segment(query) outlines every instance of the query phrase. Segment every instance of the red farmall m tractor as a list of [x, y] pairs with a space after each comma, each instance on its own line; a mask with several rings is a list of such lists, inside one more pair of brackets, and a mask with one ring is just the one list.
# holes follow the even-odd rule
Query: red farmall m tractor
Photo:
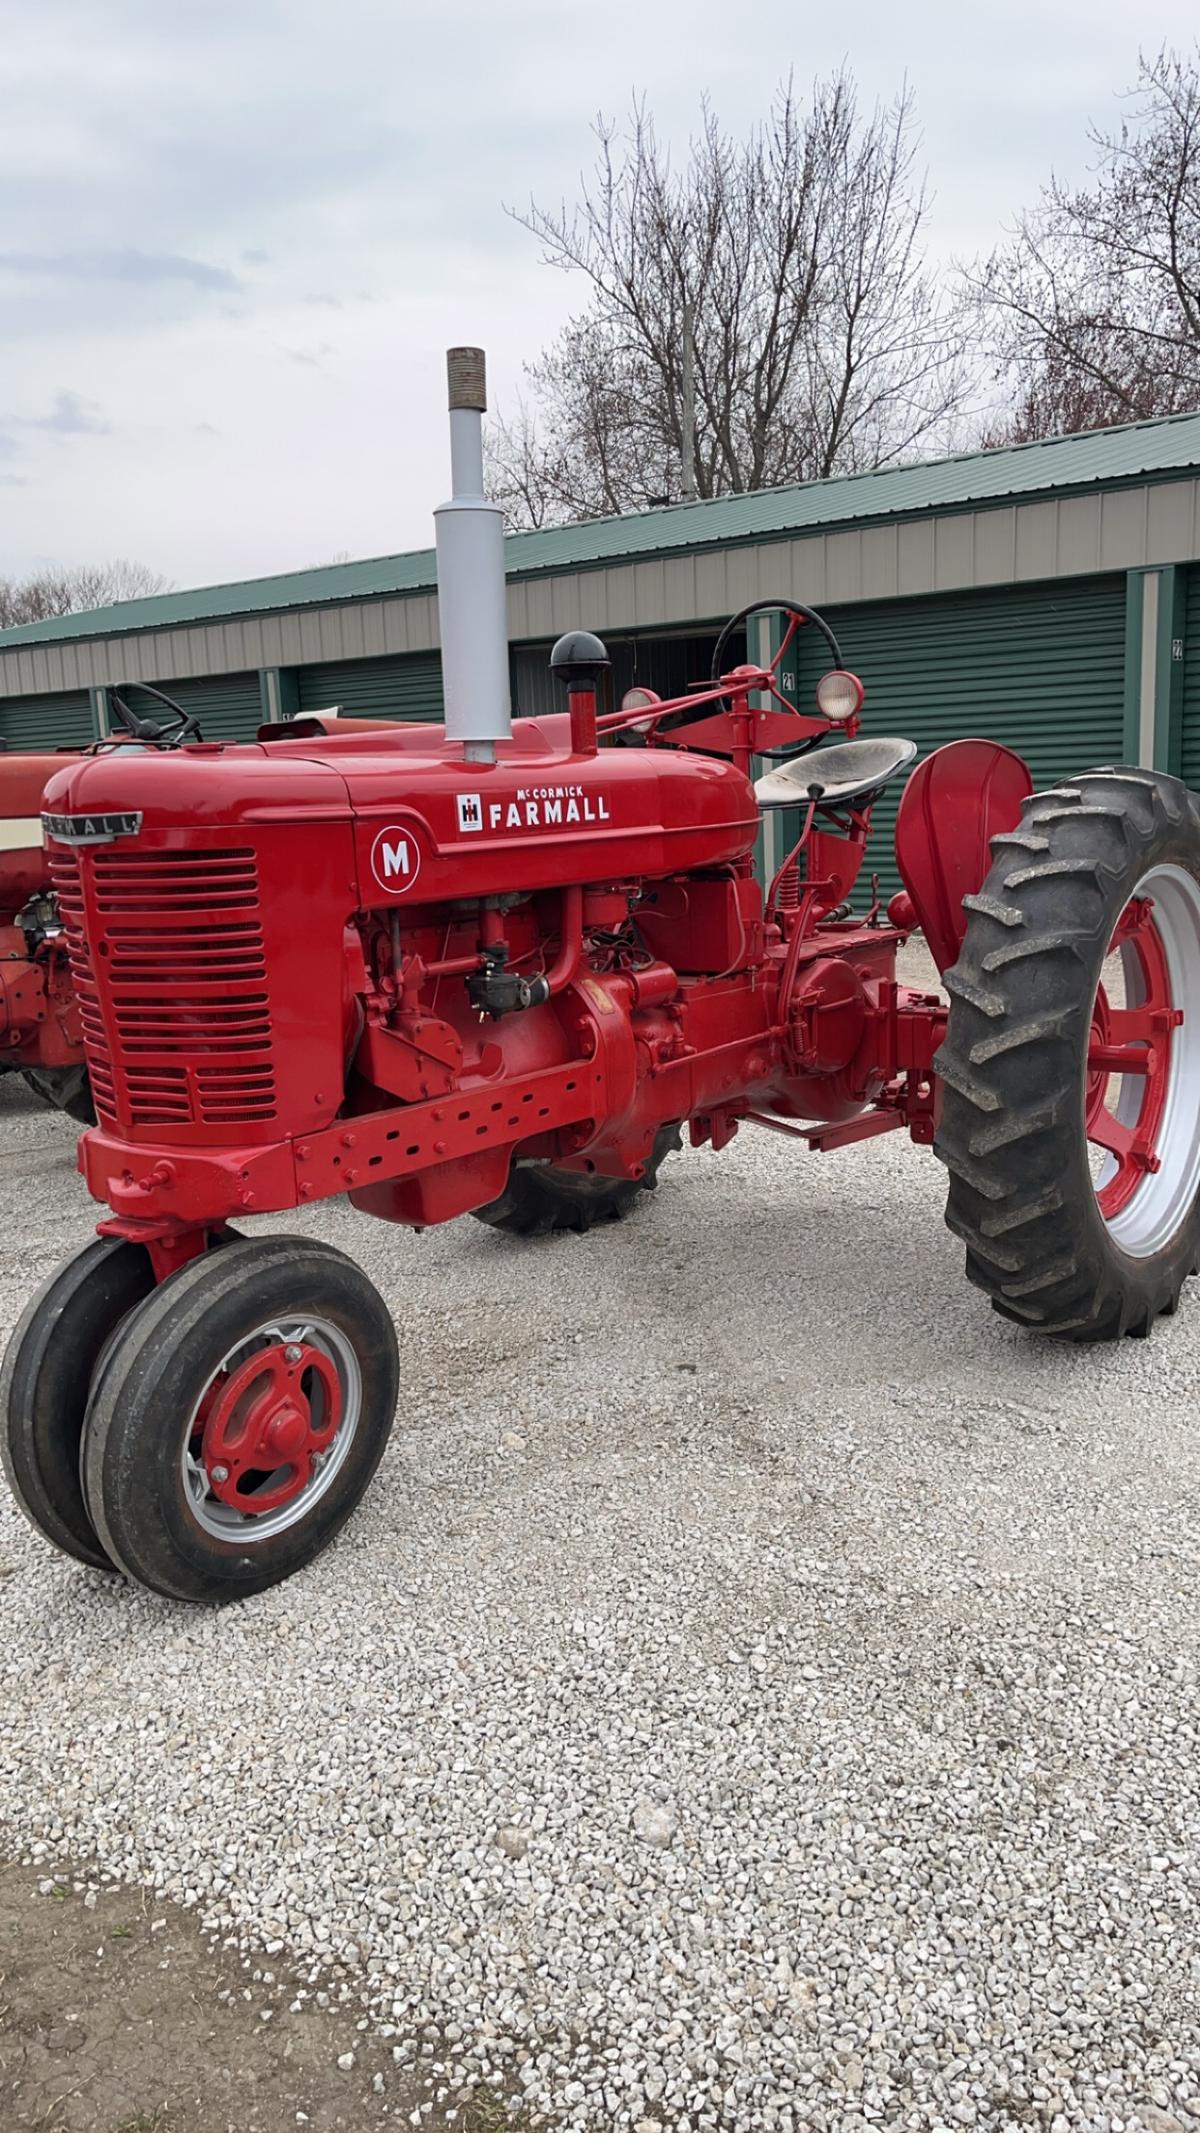
[[[567, 691], [563, 715], [509, 722], [501, 519], [481, 495], [482, 357], [451, 352], [453, 499], [436, 514], [446, 726], [382, 729], [310, 721], [253, 745], [203, 744], [167, 715], [155, 733], [99, 745], [52, 780], [44, 815], [99, 1117], [78, 1152], [87, 1187], [109, 1209], [96, 1238], [44, 1285], [13, 1334], [0, 1387], [6, 1467], [17, 1500], [60, 1549], [167, 1595], [214, 1603], [270, 1586], [323, 1549], [366, 1488], [391, 1426], [399, 1386], [395, 1332], [377, 1292], [341, 1252], [297, 1234], [239, 1235], [237, 1221], [345, 1195], [364, 1213], [418, 1228], [469, 1213], [507, 1232], [585, 1228], [626, 1212], [682, 1137], [720, 1149], [745, 1125], [819, 1151], [903, 1128], [949, 1167], [949, 1225], [966, 1243], [968, 1273], [1007, 1319], [1077, 1341], [1146, 1333], [1197, 1264], [1200, 1163], [1200, 811], [1180, 783], [1134, 767], [1097, 769], [1036, 795], [1019, 759], [986, 741], [952, 743], [909, 776], [896, 827], [904, 889], [885, 912], [853, 905], [875, 798], [916, 756], [904, 739], [855, 738], [863, 692], [821, 618], [794, 600], [776, 660], [721, 669], [736, 616], [719, 643], [713, 685], [682, 699], [597, 710], [604, 646], [583, 632], [561, 639], [551, 660]], [[830, 656], [813, 716], [785, 701], [776, 677], [797, 628], [822, 635]], [[764, 895], [751, 858], [764, 809], [800, 825]], [[897, 949], [920, 927], [950, 1000], [897, 981]]]
[[63, 755], [2, 753], [0, 757], [0, 1072], [19, 1072], [41, 1098], [85, 1123], [93, 1120], [78, 1007], [74, 997], [66, 943], [49, 871], [40, 818], [44, 786], [63, 761]]

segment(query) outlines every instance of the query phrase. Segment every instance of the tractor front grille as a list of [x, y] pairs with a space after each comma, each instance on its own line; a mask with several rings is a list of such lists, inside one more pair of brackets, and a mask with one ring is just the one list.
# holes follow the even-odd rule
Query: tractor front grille
[[141, 1126], [205, 1125], [226, 1128], [263, 1123], [276, 1115], [276, 1090], [272, 1027], [255, 855], [252, 849], [199, 850], [101, 849], [76, 853], [52, 844], [51, 870], [67, 939], [97, 1110], [106, 1121]]

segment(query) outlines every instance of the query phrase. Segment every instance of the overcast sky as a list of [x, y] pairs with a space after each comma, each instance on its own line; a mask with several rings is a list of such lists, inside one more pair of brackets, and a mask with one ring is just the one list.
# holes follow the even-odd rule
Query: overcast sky
[[487, 347], [493, 402], [511, 400], [521, 370], [583, 296], [582, 286], [540, 263], [535, 240], [505, 217], [504, 205], [571, 196], [594, 151], [588, 129], [597, 110], [620, 115], [643, 90], [665, 136], [683, 146], [706, 90], [729, 127], [749, 127], [788, 68], [803, 82], [848, 60], [867, 99], [890, 96], [908, 71], [936, 196], [932, 239], [939, 254], [984, 251], [1051, 168], [1083, 174], [1088, 117], [1108, 122], [1135, 71], [1138, 43], [1189, 42], [1196, 0], [1152, 0], [1140, 10], [1108, 0], [1023, 0], [984, 9], [967, 0], [860, 0], [851, 8], [793, 0], [389, 0], [0, 0], [0, 574], [124, 555], [154, 565], [182, 586], [428, 544], [431, 509], [447, 489], [442, 351], [459, 339]]

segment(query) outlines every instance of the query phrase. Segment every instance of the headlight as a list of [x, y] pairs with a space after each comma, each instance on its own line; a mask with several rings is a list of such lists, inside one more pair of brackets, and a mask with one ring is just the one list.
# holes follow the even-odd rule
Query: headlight
[[863, 685], [857, 676], [847, 670], [831, 669], [822, 676], [816, 686], [816, 698], [819, 709], [832, 723], [843, 724], [861, 708], [865, 693]]
[[[650, 710], [658, 705], [663, 699], [652, 689], [635, 686], [626, 691], [621, 700], [621, 711], [626, 712], [643, 709]], [[631, 722], [631, 730], [637, 732], [649, 732], [656, 721], [651, 718], [646, 720]]]

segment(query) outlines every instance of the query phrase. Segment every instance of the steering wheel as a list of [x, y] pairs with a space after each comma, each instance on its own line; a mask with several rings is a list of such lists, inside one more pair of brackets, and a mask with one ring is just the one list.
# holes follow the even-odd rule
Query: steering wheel
[[[201, 738], [197, 719], [162, 691], [141, 681], [124, 681], [107, 688], [109, 706], [132, 736], [148, 744], [166, 748], [178, 747], [189, 737]], [[171, 715], [171, 722], [166, 724], [138, 716], [129, 705], [123, 692], [138, 689], [164, 706]]]
[[[782, 640], [767, 669], [772, 679], [772, 692], [787, 709], [799, 714], [798, 706], [783, 695], [776, 682], [779, 668], [799, 629], [810, 623], [815, 626], [825, 640], [834, 669], [843, 670], [844, 665], [840, 646], [829, 624], [816, 610], [794, 599], [760, 598], [750, 603], [729, 618], [718, 637], [713, 656], [712, 677], [715, 682], [720, 679], [724, 655], [733, 632], [753, 615], [764, 612], [781, 612], [789, 618]], [[819, 735], [787, 749], [766, 749], [759, 751], [765, 759], [789, 760], [819, 745], [824, 736]], [[831, 727], [836, 728], [841, 721], [830, 720]]]
[[841, 668], [843, 664], [840, 648], [831, 628], [817, 611], [793, 599], [760, 598], [752, 602], [729, 618], [718, 637], [713, 656], [712, 677], [714, 682], [720, 680], [723, 659], [729, 640], [736, 629], [757, 612], [783, 612], [791, 618], [782, 642], [768, 669], [774, 678], [784, 656], [799, 628], [808, 623], [815, 625], [826, 641], [834, 668]]

